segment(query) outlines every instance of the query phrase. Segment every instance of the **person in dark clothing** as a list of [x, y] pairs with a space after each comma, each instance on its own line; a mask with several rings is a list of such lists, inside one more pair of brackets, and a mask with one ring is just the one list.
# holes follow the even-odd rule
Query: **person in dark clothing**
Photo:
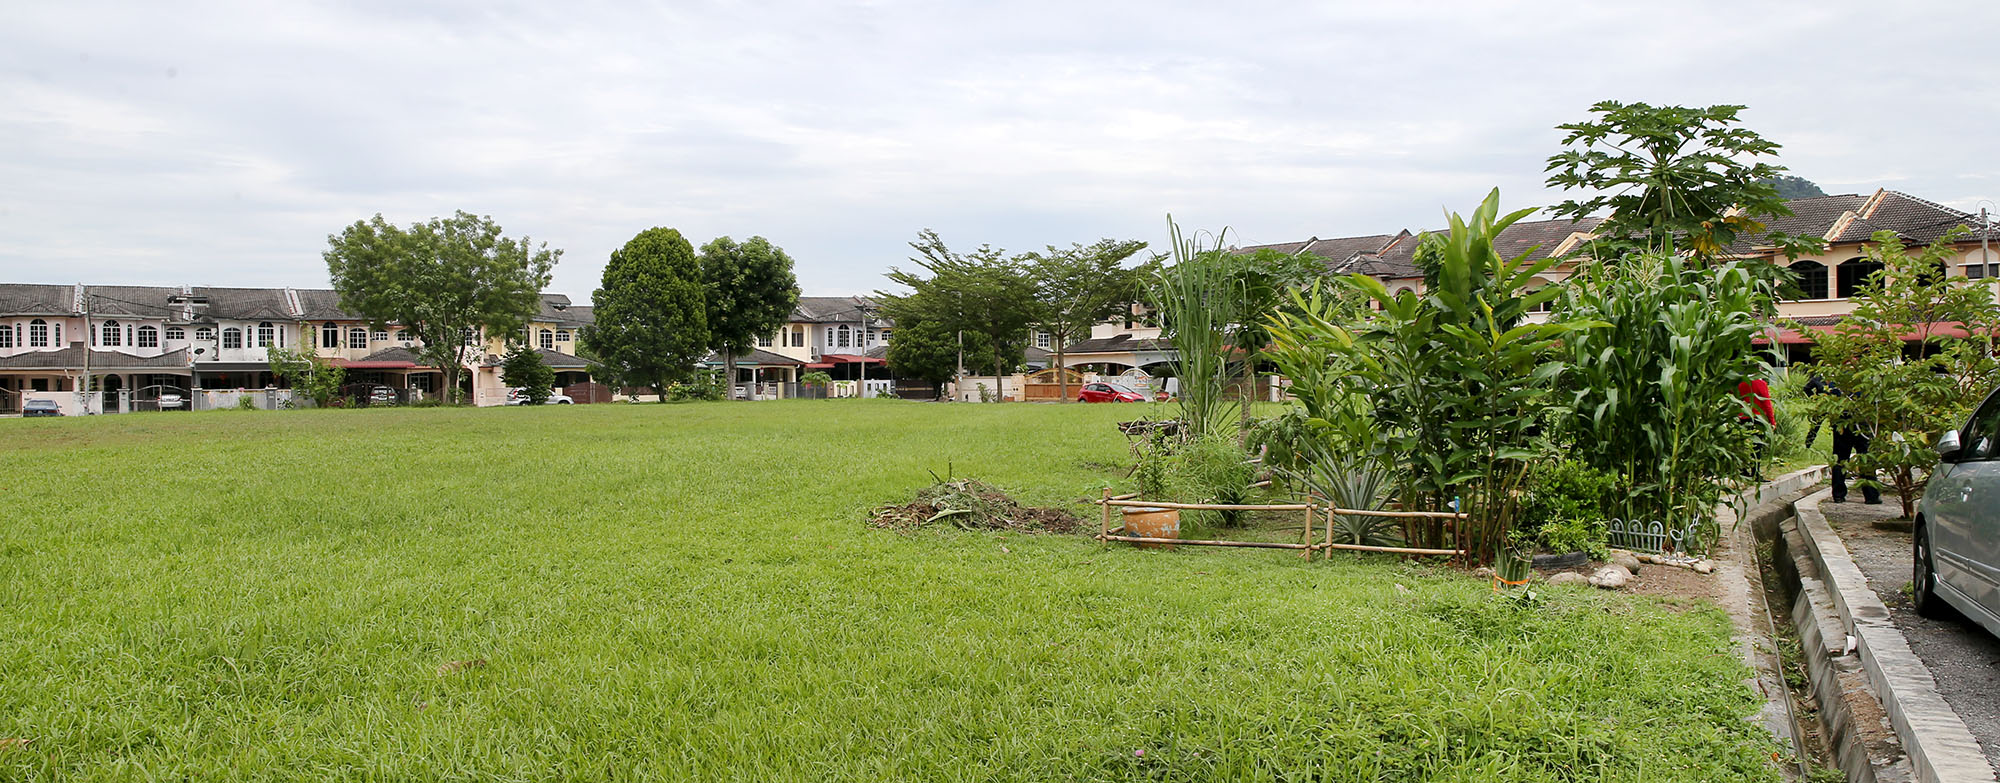
[[[1847, 502], [1846, 463], [1854, 454], [1867, 454], [1870, 438], [1853, 425], [1836, 425], [1833, 431], [1833, 450], [1835, 458], [1831, 473], [1832, 499], [1835, 503]], [[1871, 505], [1882, 504], [1879, 488], [1873, 484], [1873, 474], [1871, 470], [1867, 475], [1856, 477], [1861, 480], [1864, 503]]]

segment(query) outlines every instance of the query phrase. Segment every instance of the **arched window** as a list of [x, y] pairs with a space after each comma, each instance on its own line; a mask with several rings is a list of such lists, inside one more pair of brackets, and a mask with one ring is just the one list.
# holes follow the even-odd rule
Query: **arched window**
[[211, 341], [215, 339], [215, 332], [213, 328], [207, 327], [201, 327], [196, 329], [195, 336], [196, 340], [201, 341]]
[[182, 341], [186, 339], [186, 333], [183, 328], [175, 326], [170, 326], [165, 328], [164, 333], [164, 339], [171, 341]]
[[243, 346], [243, 333], [241, 329], [236, 327], [229, 327], [222, 330], [221, 348], [226, 349], [241, 349]]
[[354, 327], [348, 330], [348, 336], [347, 347], [351, 349], [366, 349], [368, 346], [366, 329]]
[[15, 347], [14, 332], [12, 325], [0, 325], [0, 348], [11, 348]]
[[389, 338], [389, 333], [385, 330], [376, 330], [371, 332], [371, 341], [387, 341]]
[[122, 345], [123, 330], [119, 323], [114, 320], [108, 320], [99, 325], [99, 345], [106, 347], [118, 347]]
[[554, 331], [547, 329], [541, 329], [538, 333], [538, 343], [540, 348], [544, 350], [554, 350]]
[[45, 320], [37, 318], [30, 321], [28, 327], [27, 343], [28, 347], [48, 347], [50, 341], [48, 324]]
[[842, 348], [847, 348], [851, 346], [852, 340], [851, 330], [845, 325], [837, 326], [836, 337], [836, 346]]
[[1882, 271], [1883, 265], [1864, 257], [1849, 259], [1839, 265], [1837, 276], [1837, 297], [1842, 298], [1851, 298], [1866, 288], [1877, 284], [1870, 278], [1877, 272]]
[[142, 348], [159, 348], [158, 331], [155, 327], [148, 325], [139, 327], [136, 332], [136, 346]]
[[340, 345], [340, 330], [336, 323], [328, 322], [321, 325], [320, 344], [322, 348], [337, 349]]
[[558, 329], [555, 334], [555, 338], [557, 342], [566, 343], [572, 341], [572, 334], [569, 330], [563, 329]]
[[1790, 268], [1794, 274], [1803, 300], [1829, 299], [1828, 273], [1824, 264], [1810, 260], [1802, 260], [1791, 264]]
[[275, 329], [272, 323], [268, 322], [260, 322], [256, 328], [256, 346], [261, 348], [273, 346], [276, 342], [275, 337]]
[[400, 330], [395, 332], [394, 336], [397, 341], [408, 343], [411, 339], [409, 333], [406, 331]]

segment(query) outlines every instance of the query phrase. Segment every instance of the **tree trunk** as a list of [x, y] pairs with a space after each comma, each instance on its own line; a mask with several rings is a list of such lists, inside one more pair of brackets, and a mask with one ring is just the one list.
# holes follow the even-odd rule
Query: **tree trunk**
[[1067, 375], [1064, 361], [1066, 342], [1064, 335], [1059, 333], [1055, 335], [1055, 369], [1059, 387], [1059, 402], [1068, 402], [1067, 389]]
[[724, 353], [725, 375], [725, 400], [734, 400], [734, 387], [737, 379], [736, 366], [736, 347], [731, 345], [725, 345], [722, 349]]

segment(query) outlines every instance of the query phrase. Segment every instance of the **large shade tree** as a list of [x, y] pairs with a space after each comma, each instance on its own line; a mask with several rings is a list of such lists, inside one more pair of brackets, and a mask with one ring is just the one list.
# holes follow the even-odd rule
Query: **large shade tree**
[[585, 351], [623, 384], [650, 386], [664, 403], [670, 383], [690, 377], [695, 363], [706, 356], [710, 339], [701, 266], [692, 246], [676, 229], [656, 227], [641, 232], [612, 254], [604, 271], [600, 288], [593, 292], [594, 323], [584, 329], [580, 338]]
[[448, 401], [458, 399], [460, 375], [468, 360], [483, 350], [479, 334], [512, 334], [522, 328], [539, 303], [539, 295], [562, 251], [531, 243], [527, 237], [509, 239], [491, 218], [460, 211], [451, 216], [398, 228], [378, 214], [328, 237], [328, 249], [322, 254], [343, 307], [371, 321], [379, 329], [392, 322], [420, 337], [418, 356], [443, 373]]
[[[1046, 252], [1030, 253], [1020, 257], [1034, 293], [1034, 321], [1039, 328], [1050, 335], [1057, 368], [1065, 367], [1066, 348], [1071, 341], [1087, 339], [1092, 326], [1130, 307], [1139, 297], [1142, 277], [1123, 263], [1146, 246], [1146, 242], [1105, 239], [1087, 247], [1075, 243], [1069, 248], [1047, 247]], [[1057, 372], [1060, 399], [1068, 400], [1067, 373]]]
[[910, 322], [927, 321], [942, 324], [944, 328], [984, 337], [996, 389], [1000, 388], [1000, 377], [1020, 365], [1030, 327], [1035, 321], [1037, 310], [1033, 285], [1020, 258], [1010, 258], [1000, 249], [984, 245], [966, 255], [950, 250], [934, 231], [925, 229], [911, 246], [917, 253], [911, 260], [919, 270], [892, 269], [887, 275], [891, 281], [909, 289], [909, 293], [878, 293], [883, 315], [898, 323], [899, 333]]
[[791, 258], [780, 248], [762, 237], [753, 237], [739, 244], [726, 235], [701, 247], [700, 259], [710, 339], [709, 347], [723, 355], [729, 398], [733, 399], [737, 358], [748, 353], [759, 336], [772, 334], [788, 321], [800, 296]]
[[1603, 101], [1591, 106], [1594, 119], [1557, 126], [1569, 132], [1562, 141], [1567, 149], [1547, 159], [1548, 185], [1589, 192], [1588, 197], [1568, 199], [1550, 210], [1555, 216], [1577, 218], [1608, 212], [1590, 247], [1598, 258], [1614, 258], [1638, 251], [1687, 252], [1700, 267], [1718, 258], [1741, 237], [1757, 236], [1793, 257], [1815, 246], [1811, 238], [1765, 232], [1765, 219], [1792, 215], [1775, 182], [1785, 169], [1771, 161], [1781, 146], [1739, 125], [1740, 104], [1693, 107]]

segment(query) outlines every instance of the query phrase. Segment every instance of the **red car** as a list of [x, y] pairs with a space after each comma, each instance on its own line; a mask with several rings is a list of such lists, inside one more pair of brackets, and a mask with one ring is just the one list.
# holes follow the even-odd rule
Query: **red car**
[[1144, 394], [1125, 386], [1107, 383], [1090, 383], [1083, 387], [1078, 398], [1078, 402], [1144, 402], [1147, 398]]

